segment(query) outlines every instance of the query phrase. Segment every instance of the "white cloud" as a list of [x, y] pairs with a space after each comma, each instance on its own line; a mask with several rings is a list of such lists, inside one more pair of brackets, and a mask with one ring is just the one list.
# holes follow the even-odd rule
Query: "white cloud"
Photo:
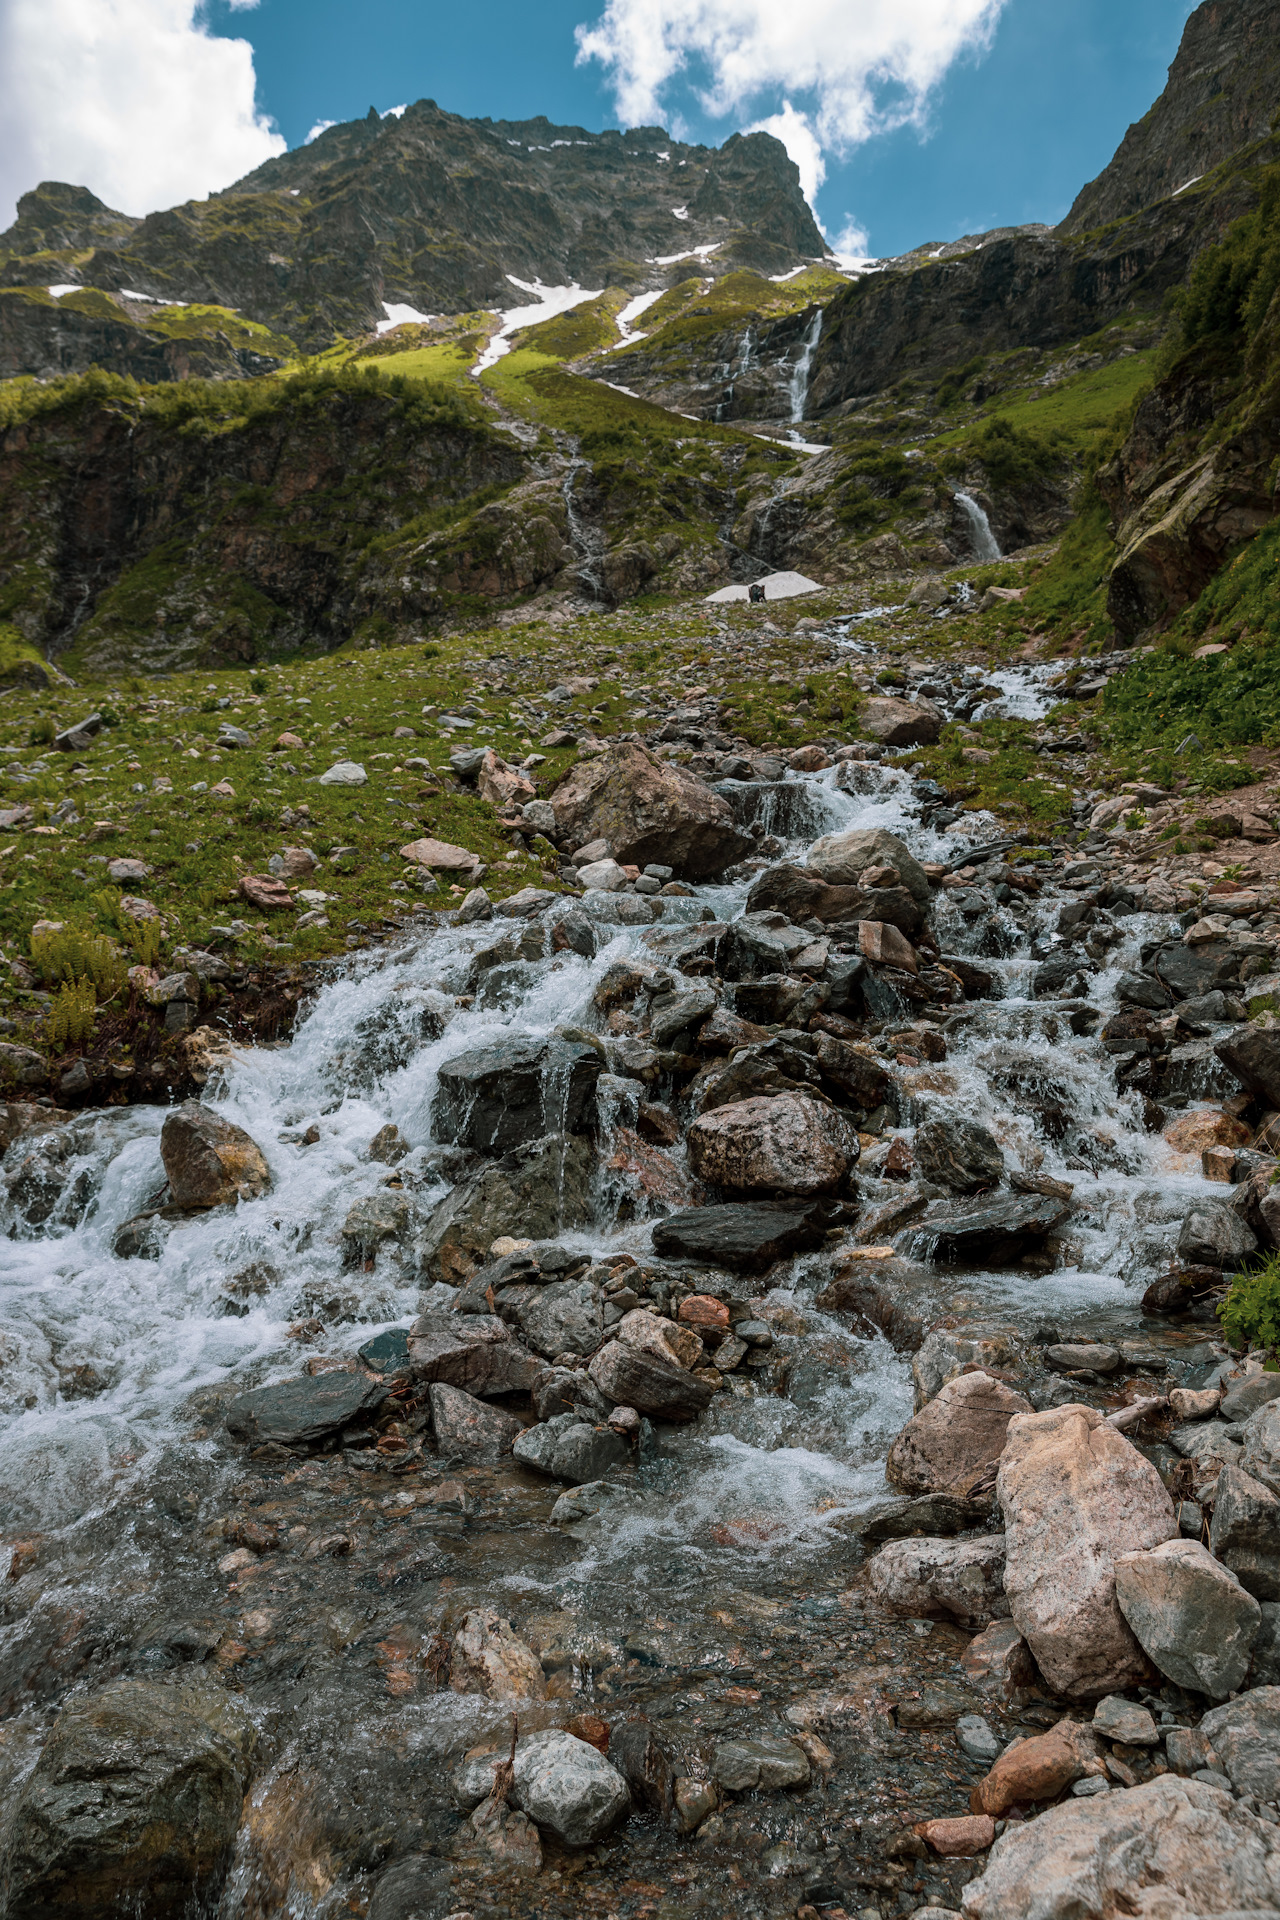
[[782, 110], [756, 123], [746, 131], [763, 131], [771, 134], [779, 140], [799, 169], [802, 191], [811, 204], [826, 175], [826, 167], [821, 144], [807, 115], [796, 110], [789, 99], [784, 101]]
[[213, 36], [198, 23], [198, 0], [0, 0], [0, 123], [5, 130], [0, 160], [0, 228], [9, 223], [17, 196], [47, 177], [86, 185], [111, 206], [137, 215], [218, 189], [285, 149], [285, 142], [256, 108], [253, 50], [247, 41]]
[[595, 24], [577, 28], [579, 64], [598, 59], [610, 73], [619, 114], [627, 125], [650, 123], [664, 117], [664, 98], [677, 81], [693, 86], [703, 110], [715, 118], [742, 114], [783, 97], [784, 106], [759, 124], [778, 134], [803, 170], [817, 178], [823, 152], [843, 152], [881, 131], [907, 123], [922, 123], [931, 91], [961, 54], [986, 47], [1006, 0], [791, 0], [784, 7], [775, 0], [609, 0]]
[[304, 144], [310, 144], [324, 132], [337, 123], [330, 119], [323, 119], [315, 122], [305, 137]]

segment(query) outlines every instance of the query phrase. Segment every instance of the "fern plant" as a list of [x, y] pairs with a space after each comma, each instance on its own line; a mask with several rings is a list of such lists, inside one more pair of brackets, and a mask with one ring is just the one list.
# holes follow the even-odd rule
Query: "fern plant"
[[30, 942], [31, 956], [41, 984], [48, 987], [78, 983], [88, 986], [98, 1002], [110, 999], [124, 983], [125, 969], [114, 944], [107, 936], [65, 926], [49, 930], [33, 931]]
[[86, 1045], [93, 1037], [97, 1001], [94, 981], [86, 978], [64, 982], [53, 1001], [46, 1018], [46, 1035], [55, 1052], [61, 1052]]

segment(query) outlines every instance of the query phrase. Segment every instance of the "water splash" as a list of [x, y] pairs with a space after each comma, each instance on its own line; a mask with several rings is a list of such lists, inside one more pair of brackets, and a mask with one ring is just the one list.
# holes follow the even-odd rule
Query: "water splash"
[[985, 511], [970, 494], [958, 490], [953, 497], [962, 509], [969, 523], [970, 537], [975, 559], [986, 562], [1000, 559], [1002, 555]]

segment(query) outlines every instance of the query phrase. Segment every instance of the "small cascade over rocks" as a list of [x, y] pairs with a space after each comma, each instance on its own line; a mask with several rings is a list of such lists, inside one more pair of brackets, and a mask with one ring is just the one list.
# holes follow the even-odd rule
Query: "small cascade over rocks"
[[[63, 1742], [80, 1779], [97, 1778], [84, 1707], [118, 1687], [120, 1724], [159, 1728], [154, 1753], [125, 1752], [112, 1788], [163, 1814], [188, 1752], [221, 1784], [212, 1839], [178, 1863], [209, 1913], [327, 1917], [359, 1896], [371, 1913], [580, 1912], [588, 1888], [616, 1907], [625, 1884], [679, 1886], [683, 1912], [719, 1914], [726, 1872], [759, 1913], [877, 1901], [955, 1911], [1009, 1807], [1066, 1796], [1030, 1835], [1146, 1796], [1214, 1793], [1220, 1852], [1277, 1796], [1271, 1713], [1280, 1573], [1280, 1399], [1221, 1348], [1212, 1302], [1245, 1249], [1275, 1245], [1268, 1151], [1254, 1139], [1280, 1075], [1280, 1039], [1245, 1021], [1250, 977], [1276, 956], [1245, 929], [1188, 929], [1120, 877], [1105, 851], [1050, 856], [947, 804], [894, 750], [861, 744], [802, 774], [773, 754], [725, 754], [706, 778], [754, 854], [696, 885], [599, 887], [440, 922], [334, 969], [285, 1047], [238, 1052], [179, 1122], [141, 1106], [14, 1128], [0, 1188], [0, 1536], [10, 1557], [0, 1649], [7, 1846], [32, 1897], [55, 1882], [76, 1816], [44, 1798]], [[1228, 1701], [1197, 1731], [1201, 1613], [1219, 1595], [1231, 1628], [1212, 1672]], [[992, 1886], [1033, 1884], [1016, 1821], [991, 1858]], [[226, 1173], [225, 1189], [179, 1177], [178, 1135]], [[124, 1842], [94, 1829], [93, 1874], [114, 1886]], [[1005, 702], [1043, 699], [1034, 671], [1004, 670]], [[1051, 1542], [1038, 1515], [1051, 1487], [1068, 1487]], [[884, 1825], [886, 1792], [911, 1824]]]
[[986, 512], [972, 496], [962, 491], [957, 491], [954, 497], [969, 524], [970, 538], [975, 558], [980, 561], [993, 561], [1001, 558], [1001, 551], [990, 525]]
[[808, 394], [813, 359], [821, 334], [824, 316], [824, 309], [818, 308], [803, 338], [792, 375], [789, 389], [790, 411], [790, 421], [795, 424], [803, 421]]

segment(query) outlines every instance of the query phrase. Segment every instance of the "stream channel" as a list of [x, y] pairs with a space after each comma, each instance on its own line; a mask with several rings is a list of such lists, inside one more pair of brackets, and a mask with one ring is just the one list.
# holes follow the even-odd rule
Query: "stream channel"
[[[691, 1066], [638, 1083], [620, 1063], [599, 1100], [586, 1223], [547, 1235], [587, 1280], [606, 1327], [638, 1299], [672, 1312], [689, 1292], [719, 1299], [757, 1331], [697, 1420], [647, 1422], [609, 1478], [616, 1496], [549, 1519], [567, 1485], [504, 1458], [435, 1449], [418, 1396], [382, 1446], [365, 1434], [313, 1453], [240, 1443], [223, 1424], [236, 1395], [336, 1363], [394, 1370], [414, 1316], [453, 1297], [423, 1269], [425, 1222], [477, 1156], [431, 1137], [441, 1065], [490, 1040], [576, 1029], [642, 1050], [648, 991], [707, 986], [732, 1010], [736, 988], [653, 942], [743, 914], [749, 885], [697, 885], [648, 925], [609, 924], [621, 896], [596, 896], [595, 956], [548, 949], [564, 900], [539, 916], [438, 927], [344, 961], [283, 1045], [241, 1052], [205, 1102], [253, 1136], [271, 1167], [267, 1195], [162, 1228], [130, 1259], [112, 1252], [120, 1225], [157, 1203], [163, 1111], [143, 1106], [79, 1116], [42, 1180], [8, 1175], [0, 1250], [0, 1513], [13, 1560], [0, 1618], [0, 1798], [12, 1808], [60, 1709], [124, 1674], [172, 1685], [199, 1669], [236, 1695], [257, 1743], [233, 1852], [195, 1910], [238, 1916], [537, 1914], [794, 1914], [803, 1904], [867, 1914], [952, 1906], [981, 1863], [897, 1857], [886, 1842], [910, 1820], [961, 1812], [984, 1767], [956, 1744], [956, 1716], [981, 1710], [1003, 1740], [1051, 1725], [1062, 1709], [1047, 1698], [977, 1699], [957, 1661], [971, 1635], [951, 1622], [892, 1619], [865, 1590], [862, 1528], [889, 1498], [884, 1458], [913, 1408], [913, 1353], [931, 1327], [979, 1340], [1038, 1406], [1161, 1391], [1215, 1359], [1216, 1324], [1143, 1318], [1142, 1291], [1168, 1264], [1183, 1216], [1207, 1183], [1149, 1127], [1140, 1092], [1122, 1092], [1099, 1034], [1144, 943], [1181, 935], [1166, 917], [1098, 906], [1075, 984], [1035, 995], [1035, 970], [1061, 946], [1062, 852], [1033, 892], [999, 887], [1003, 856], [979, 860], [969, 891], [935, 890], [930, 919], [941, 954], [969, 960], [968, 990], [913, 1006], [874, 986], [853, 1014], [891, 1079], [822, 1244], [758, 1275], [655, 1254], [651, 1232], [689, 1177], [681, 1144], [637, 1146], [636, 1094], [689, 1122]], [[541, 1863], [476, 1841], [451, 1785], [464, 1750], [508, 1737], [510, 1706], [448, 1684], [449, 1646], [474, 1608], [493, 1608], [540, 1657], [547, 1694], [520, 1707], [521, 1733], [591, 1715], [607, 1727], [641, 1713], [697, 1816], [695, 1833], [643, 1803], [599, 1843], [574, 1849], [543, 1830]], [[1006, 1173], [1068, 1184], [1071, 1214], [1049, 1240], [995, 1268], [934, 1261], [904, 1202], [915, 1176], [890, 1154], [939, 1114], [980, 1122], [1001, 1142]], [[996, 823], [927, 827], [908, 752], [770, 780], [721, 783], [741, 822], [761, 821], [779, 858], [801, 864], [815, 836], [880, 826], [952, 870]], [[798, 1737], [813, 1759], [808, 1784], [717, 1796], [709, 1784], [717, 1741]], [[874, 1220], [893, 1255], [854, 1263], [897, 1308], [878, 1326], [820, 1299]], [[1124, 1365], [1104, 1382], [1066, 1382], [1044, 1366], [1044, 1346], [1072, 1338], [1116, 1344]], [[365, 1243], [347, 1225], [353, 1206], [400, 1195], [392, 1231]], [[642, 976], [610, 1028], [596, 990], [628, 965]], [[409, 1148], [397, 1162], [369, 1158], [369, 1143], [391, 1124]], [[1034, 675], [1006, 674], [1008, 698], [1033, 713], [1040, 699]], [[499, 1404], [532, 1422], [527, 1394]]]

